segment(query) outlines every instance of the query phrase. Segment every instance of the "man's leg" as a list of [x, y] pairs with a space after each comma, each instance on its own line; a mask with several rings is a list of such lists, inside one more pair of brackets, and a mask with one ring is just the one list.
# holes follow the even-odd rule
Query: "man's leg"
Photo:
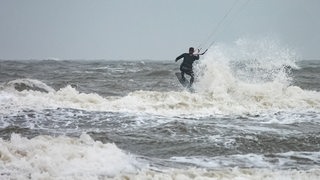
[[189, 87], [192, 87], [192, 85], [194, 81], [194, 75], [193, 71], [189, 72], [188, 75], [190, 75], [191, 79], [190, 77], [190, 82]]
[[190, 83], [189, 87], [192, 87], [192, 85], [194, 81], [194, 75], [192, 74], [190, 79]]
[[185, 73], [182, 71], [181, 72], [181, 76], [183, 81], [185, 81], [186, 80], [184, 76]]

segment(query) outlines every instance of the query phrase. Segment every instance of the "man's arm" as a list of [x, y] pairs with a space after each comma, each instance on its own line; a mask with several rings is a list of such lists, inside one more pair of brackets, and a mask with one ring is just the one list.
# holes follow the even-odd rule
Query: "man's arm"
[[198, 48], [198, 53], [194, 55], [204, 55], [207, 51], [209, 49], [207, 49], [202, 53], [201, 54], [199, 49]]
[[203, 53], [199, 53], [200, 51], [198, 48], [198, 54], [193, 54], [194, 58], [194, 60], [199, 60], [200, 59], [200, 55], [204, 55], [207, 51], [209, 49], [206, 49]]
[[180, 59], [184, 57], [184, 53], [182, 54], [175, 59], [175, 63], [176, 62]]
[[195, 54], [195, 56], [194, 54], [195, 60], [199, 60], [200, 59], [199, 54]]

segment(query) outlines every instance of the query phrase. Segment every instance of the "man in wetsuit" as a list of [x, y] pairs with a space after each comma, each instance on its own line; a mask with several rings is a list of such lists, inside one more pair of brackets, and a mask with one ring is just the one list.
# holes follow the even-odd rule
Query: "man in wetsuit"
[[[184, 74], [186, 74], [190, 76], [190, 82], [189, 87], [191, 87], [194, 81], [194, 73], [192, 67], [193, 69], [193, 62], [197, 60], [199, 60], [199, 55], [203, 55], [207, 50], [203, 53], [201, 54], [193, 54], [194, 52], [194, 48], [192, 47], [189, 48], [189, 53], [184, 53], [179, 56], [175, 59], [175, 63], [176, 62], [180, 59], [183, 58], [183, 61], [180, 66], [181, 75], [184, 82], [185, 79]], [[199, 49], [198, 52], [199, 53]]]

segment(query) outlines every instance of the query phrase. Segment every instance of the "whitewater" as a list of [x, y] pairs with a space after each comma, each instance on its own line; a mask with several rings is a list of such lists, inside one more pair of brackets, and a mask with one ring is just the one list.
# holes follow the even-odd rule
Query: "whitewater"
[[190, 93], [180, 85], [174, 74], [179, 71], [179, 64], [174, 62], [175, 56], [170, 60], [158, 61], [146, 60], [142, 61], [74, 60], [0, 60], [0, 179], [319, 179], [320, 173], [320, 60], [301, 60], [293, 51], [277, 42], [266, 38], [258, 40], [240, 39], [231, 44], [215, 44], [195, 65], [196, 80], [194, 85], [195, 93]]

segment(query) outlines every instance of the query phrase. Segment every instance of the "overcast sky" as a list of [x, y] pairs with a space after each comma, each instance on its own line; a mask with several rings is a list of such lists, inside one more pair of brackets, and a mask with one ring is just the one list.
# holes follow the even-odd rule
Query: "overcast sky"
[[[123, 59], [127, 60], [132, 59], [138, 60], [143, 59], [170, 60], [185, 51], [190, 46], [197, 46], [206, 41], [211, 33], [216, 32], [212, 38], [208, 40], [208, 44], [213, 40], [224, 43], [231, 43], [240, 38], [262, 38], [266, 36], [271, 36], [285, 45], [293, 49], [304, 59], [320, 59], [320, 0], [251, 0], [246, 4], [247, 0], [0, 0], [0, 59], [44, 59], [48, 58], [69, 59], [105, 59], [110, 60]], [[221, 26], [217, 26], [231, 7], [234, 7], [229, 15], [222, 22]]]

